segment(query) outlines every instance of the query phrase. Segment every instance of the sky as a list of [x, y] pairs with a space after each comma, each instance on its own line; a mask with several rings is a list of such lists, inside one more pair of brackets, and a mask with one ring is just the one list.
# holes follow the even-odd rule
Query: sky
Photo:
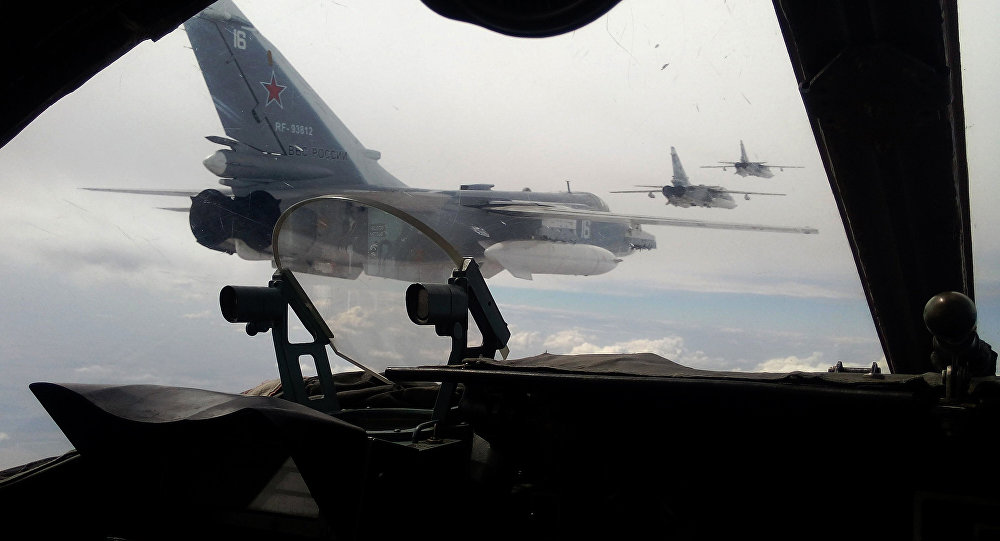
[[[859, 367], [884, 360], [770, 2], [683, 0], [666, 9], [660, 2], [626, 0], [593, 24], [566, 35], [537, 40], [515, 39], [442, 18], [419, 3], [300, 0], [280, 3], [242, 1], [237, 4], [367, 147], [382, 151], [382, 166], [413, 188], [456, 189], [460, 184], [489, 183], [506, 190], [563, 191], [569, 179], [573, 190], [594, 192], [616, 212], [711, 220], [817, 227], [819, 236], [646, 227], [658, 240], [658, 249], [626, 256], [615, 270], [600, 276], [537, 276], [529, 282], [501, 273], [489, 283], [512, 332], [511, 354], [649, 351], [696, 368], [754, 371], [823, 370], [840, 360]], [[273, 270], [269, 262], [246, 261], [197, 246], [184, 213], [159, 209], [184, 205], [183, 199], [90, 192], [81, 187], [206, 189], [218, 181], [200, 162], [218, 147], [203, 138], [223, 131], [182, 29], [153, 42], [144, 42], [47, 111], [0, 151], [4, 271], [0, 342], [0, 468], [59, 453], [71, 447], [26, 388], [33, 381], [163, 384], [238, 392], [277, 376], [269, 335], [250, 336], [221, 318], [216, 298], [223, 285], [265, 285]], [[998, 6], [984, 1], [962, 3], [963, 55], [981, 335], [1000, 338], [989, 321], [1000, 321], [1000, 243], [990, 214], [997, 188], [977, 180], [1000, 168], [991, 129], [1000, 118], [990, 92], [996, 82]], [[788, 193], [785, 197], [738, 199], [736, 209], [680, 209], [640, 194], [610, 194], [612, 190], [670, 181], [669, 146], [675, 146], [693, 182], [746, 190]], [[804, 167], [759, 180], [699, 166], [738, 158], [742, 138], [751, 158]], [[376, 340], [390, 333], [390, 324], [344, 318], [342, 332]], [[406, 358], [397, 350], [384, 358]]]

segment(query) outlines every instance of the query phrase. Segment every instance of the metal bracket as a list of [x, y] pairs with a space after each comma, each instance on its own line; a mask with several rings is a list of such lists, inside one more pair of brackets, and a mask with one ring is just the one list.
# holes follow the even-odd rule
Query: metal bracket
[[[226, 286], [220, 294], [220, 304], [224, 316], [229, 322], [246, 322], [246, 333], [252, 336], [260, 332], [271, 331], [284, 398], [310, 407], [325, 413], [332, 413], [340, 410], [331, 368], [326, 348], [329, 343], [329, 335], [298, 283], [292, 275], [279, 270], [275, 272], [267, 287]], [[299, 363], [303, 356], [311, 357], [315, 366], [322, 393], [313, 397], [308, 394]], [[304, 343], [292, 343], [289, 339], [288, 310], [289, 306], [311, 335], [312, 341]]]
[[881, 370], [877, 362], [873, 362], [870, 368], [858, 367], [845, 367], [842, 361], [838, 361], [836, 365], [828, 369], [828, 372], [837, 373], [856, 373], [863, 374], [874, 379], [882, 379], [883, 377]]

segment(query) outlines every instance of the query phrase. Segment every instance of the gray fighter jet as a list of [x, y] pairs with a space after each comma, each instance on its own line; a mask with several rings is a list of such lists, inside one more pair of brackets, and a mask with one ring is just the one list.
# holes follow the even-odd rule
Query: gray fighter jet
[[673, 168], [672, 185], [635, 185], [647, 189], [643, 190], [625, 190], [613, 191], [609, 193], [648, 193], [648, 197], [655, 198], [655, 192], [660, 191], [667, 200], [667, 204], [685, 208], [696, 206], [708, 208], [722, 208], [731, 209], [738, 206], [730, 194], [741, 194], [748, 201], [751, 195], [783, 196], [787, 194], [777, 193], [737, 191], [727, 189], [721, 186], [691, 185], [675, 148], [670, 147]]
[[731, 167], [735, 173], [743, 177], [752, 176], [764, 178], [772, 178], [774, 175], [770, 168], [775, 167], [782, 171], [789, 168], [804, 168], [800, 166], [774, 165], [768, 165], [763, 161], [749, 161], [742, 139], [740, 142], [741, 153], [740, 160], [735, 162], [729, 161], [718, 162], [725, 165], [703, 166], [701, 168], [720, 168], [724, 171]]
[[[186, 22], [185, 28], [226, 135], [207, 137], [222, 147], [203, 161], [206, 168], [218, 177], [225, 188], [200, 191], [103, 189], [110, 192], [191, 196], [189, 211], [191, 229], [197, 241], [208, 248], [253, 260], [271, 260], [271, 232], [280, 213], [293, 204], [313, 196], [339, 194], [358, 196], [402, 209], [430, 225], [464, 254], [483, 262], [483, 272], [488, 277], [505, 269], [515, 276], [529, 280], [533, 274], [591, 275], [607, 272], [632, 251], [656, 248], [655, 237], [642, 229], [643, 224], [789, 233], [818, 233], [814, 228], [715, 222], [611, 213], [606, 203], [592, 193], [574, 192], [495, 191], [492, 184], [463, 184], [459, 190], [429, 190], [409, 187], [379, 165], [380, 152], [364, 147], [283, 56], [256, 29], [232, 2], [218, 2]], [[345, 278], [356, 278], [363, 269], [348, 266], [340, 271]], [[344, 217], [317, 217], [316, 228]]]

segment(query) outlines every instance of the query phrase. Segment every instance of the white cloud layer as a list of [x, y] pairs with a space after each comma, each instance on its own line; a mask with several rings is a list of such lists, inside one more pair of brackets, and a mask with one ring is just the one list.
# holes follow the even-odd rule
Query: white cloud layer
[[775, 358], [769, 359], [757, 365], [753, 370], [757, 372], [764, 372], [781, 373], [797, 371], [806, 372], [825, 372], [831, 366], [829, 362], [823, 361], [823, 352], [814, 352], [806, 357], [800, 357], [793, 355], [781, 358]]
[[[546, 335], [539, 331], [517, 331], [512, 334], [511, 347], [519, 352], [539, 352], [543, 350], [550, 353], [565, 354], [622, 353], [653, 353], [688, 367], [709, 370], [783, 373], [796, 371], [809, 372], [825, 372], [838, 361], [829, 360], [831, 355], [822, 351], [815, 351], [807, 355], [788, 355], [758, 360], [710, 355], [701, 350], [688, 347], [683, 337], [676, 335], [657, 338], [641, 338], [613, 341], [602, 340], [597, 334], [578, 327]], [[871, 361], [860, 359], [850, 359], [844, 362], [848, 366], [869, 366]], [[877, 361], [883, 371], [887, 371], [885, 357], [881, 356]]]
[[691, 349], [685, 346], [684, 338], [677, 336], [670, 336], [658, 338], [644, 338], [606, 343], [602, 341], [598, 335], [580, 328], [573, 328], [546, 335], [538, 331], [522, 331], [512, 333], [511, 342], [512, 351], [516, 346], [518, 352], [537, 352], [543, 350], [550, 353], [565, 354], [634, 353], [653, 353], [667, 359], [692, 368], [715, 369], [724, 369], [725, 361], [721, 359], [707, 356], [703, 351]]

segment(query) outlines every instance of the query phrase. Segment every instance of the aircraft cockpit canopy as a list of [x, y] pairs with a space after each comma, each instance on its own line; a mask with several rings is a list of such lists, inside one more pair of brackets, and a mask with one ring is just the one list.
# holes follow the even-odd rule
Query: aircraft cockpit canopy
[[[297, 202], [316, 195], [370, 190], [397, 208], [407, 207], [436, 229], [463, 234], [454, 245], [461, 257], [475, 255], [510, 328], [510, 355], [649, 352], [694, 369], [754, 372], [824, 371], [837, 365], [890, 368], [879, 333], [863, 283], [890, 284], [878, 312], [919, 330], [922, 304], [935, 293], [933, 253], [911, 258], [910, 246], [954, 244], [959, 236], [931, 203], [960, 199], [931, 196], [919, 171], [941, 149], [966, 138], [976, 250], [944, 256], [942, 266], [975, 270], [980, 333], [987, 342], [1000, 343], [995, 264], [1000, 243], [993, 241], [992, 184], [982, 181], [996, 168], [993, 95], [996, 44], [989, 40], [998, 6], [963, 1], [951, 25], [962, 31], [960, 74], [901, 61], [916, 57], [926, 66], [944, 45], [917, 56], [918, 35], [884, 28], [834, 2], [814, 18], [793, 3], [620, 2], [587, 26], [542, 39], [519, 39], [444, 18], [421, 2], [353, 5], [235, 1], [251, 27], [216, 34], [235, 55], [252, 49], [264, 35], [271, 46], [253, 58], [255, 72], [210, 72], [237, 82], [214, 94], [187, 31], [175, 20], [157, 41], [144, 41], [46, 110], [0, 149], [0, 177], [13, 180], [3, 198], [3, 224], [7, 275], [18, 287], [3, 290], [4, 304], [32, 308], [6, 312], [4, 409], [17, 426], [41, 427], [46, 416], [25, 388], [31, 380], [136, 381], [243, 390], [273, 375], [271, 343], [247, 335], [219, 318], [214, 302], [225, 283], [259, 284], [274, 272], [268, 223]], [[912, 144], [890, 146], [867, 138], [834, 151], [819, 148], [813, 128], [837, 131], [848, 142], [855, 110], [833, 107], [861, 79], [844, 76], [847, 87], [802, 86], [827, 67], [875, 66], [865, 85], [896, 82], [879, 103], [891, 103], [924, 74], [934, 81], [930, 98], [962, 92], [964, 124], [942, 135], [939, 108], [903, 108], [927, 103], [904, 100], [886, 117], [898, 134], [927, 134]], [[611, 191], [671, 184], [671, 146], [683, 157], [691, 183], [737, 191], [785, 193], [785, 197], [734, 197], [733, 209], [670, 205], [659, 188], [623, 195]], [[267, 152], [304, 161], [305, 181], [256, 175], [222, 184], [201, 162], [220, 151], [239, 167], [268, 159]], [[328, 261], [299, 262], [340, 278], [350, 295], [381, 311], [388, 303], [360, 289], [373, 247], [358, 245]], [[48, 426], [34, 430], [1, 429], [0, 442], [17, 441], [0, 456], [11, 465], [66, 444], [57, 431]], [[893, 170], [889, 183], [854, 192], [873, 205], [839, 203], [831, 191], [830, 170], [841, 180]], [[913, 9], [890, 1], [877, 21], [903, 20], [899, 28], [940, 29], [941, 7]], [[741, 140], [751, 161], [797, 165], [763, 179], [708, 167], [737, 159]], [[324, 123], [301, 112], [306, 103], [329, 112], [357, 140], [341, 147], [319, 142]], [[334, 335], [375, 333], [379, 326], [354, 311], [329, 324]], [[879, 62], [830, 63], [840, 49], [858, 52], [851, 35], [886, 45], [862, 48]], [[701, 227], [706, 223], [816, 229], [820, 234]], [[491, 192], [458, 213], [452, 195], [467, 189]], [[787, 49], [788, 36], [802, 40], [827, 35], [827, 49]], [[65, 47], [48, 56], [22, 55], [40, 69], [60, 65]], [[869, 240], [865, 253], [885, 254], [860, 268], [851, 246]], [[266, 150], [241, 143], [252, 122], [255, 137], [275, 140]], [[39, 365], [37, 344], [50, 342], [53, 327], [63, 334]], [[386, 182], [373, 188], [353, 181], [373, 171]], [[926, 284], [927, 294], [892, 297], [895, 283], [914, 291]], [[938, 92], [945, 74], [961, 75], [961, 85]], [[332, 231], [352, 225], [321, 219], [314, 224]], [[863, 231], [845, 234], [846, 213]], [[351, 183], [329, 181], [327, 173], [350, 175]], [[637, 227], [629, 217], [657, 218]], [[888, 77], [897, 64], [907, 78]], [[927, 225], [911, 236], [909, 223]]]

